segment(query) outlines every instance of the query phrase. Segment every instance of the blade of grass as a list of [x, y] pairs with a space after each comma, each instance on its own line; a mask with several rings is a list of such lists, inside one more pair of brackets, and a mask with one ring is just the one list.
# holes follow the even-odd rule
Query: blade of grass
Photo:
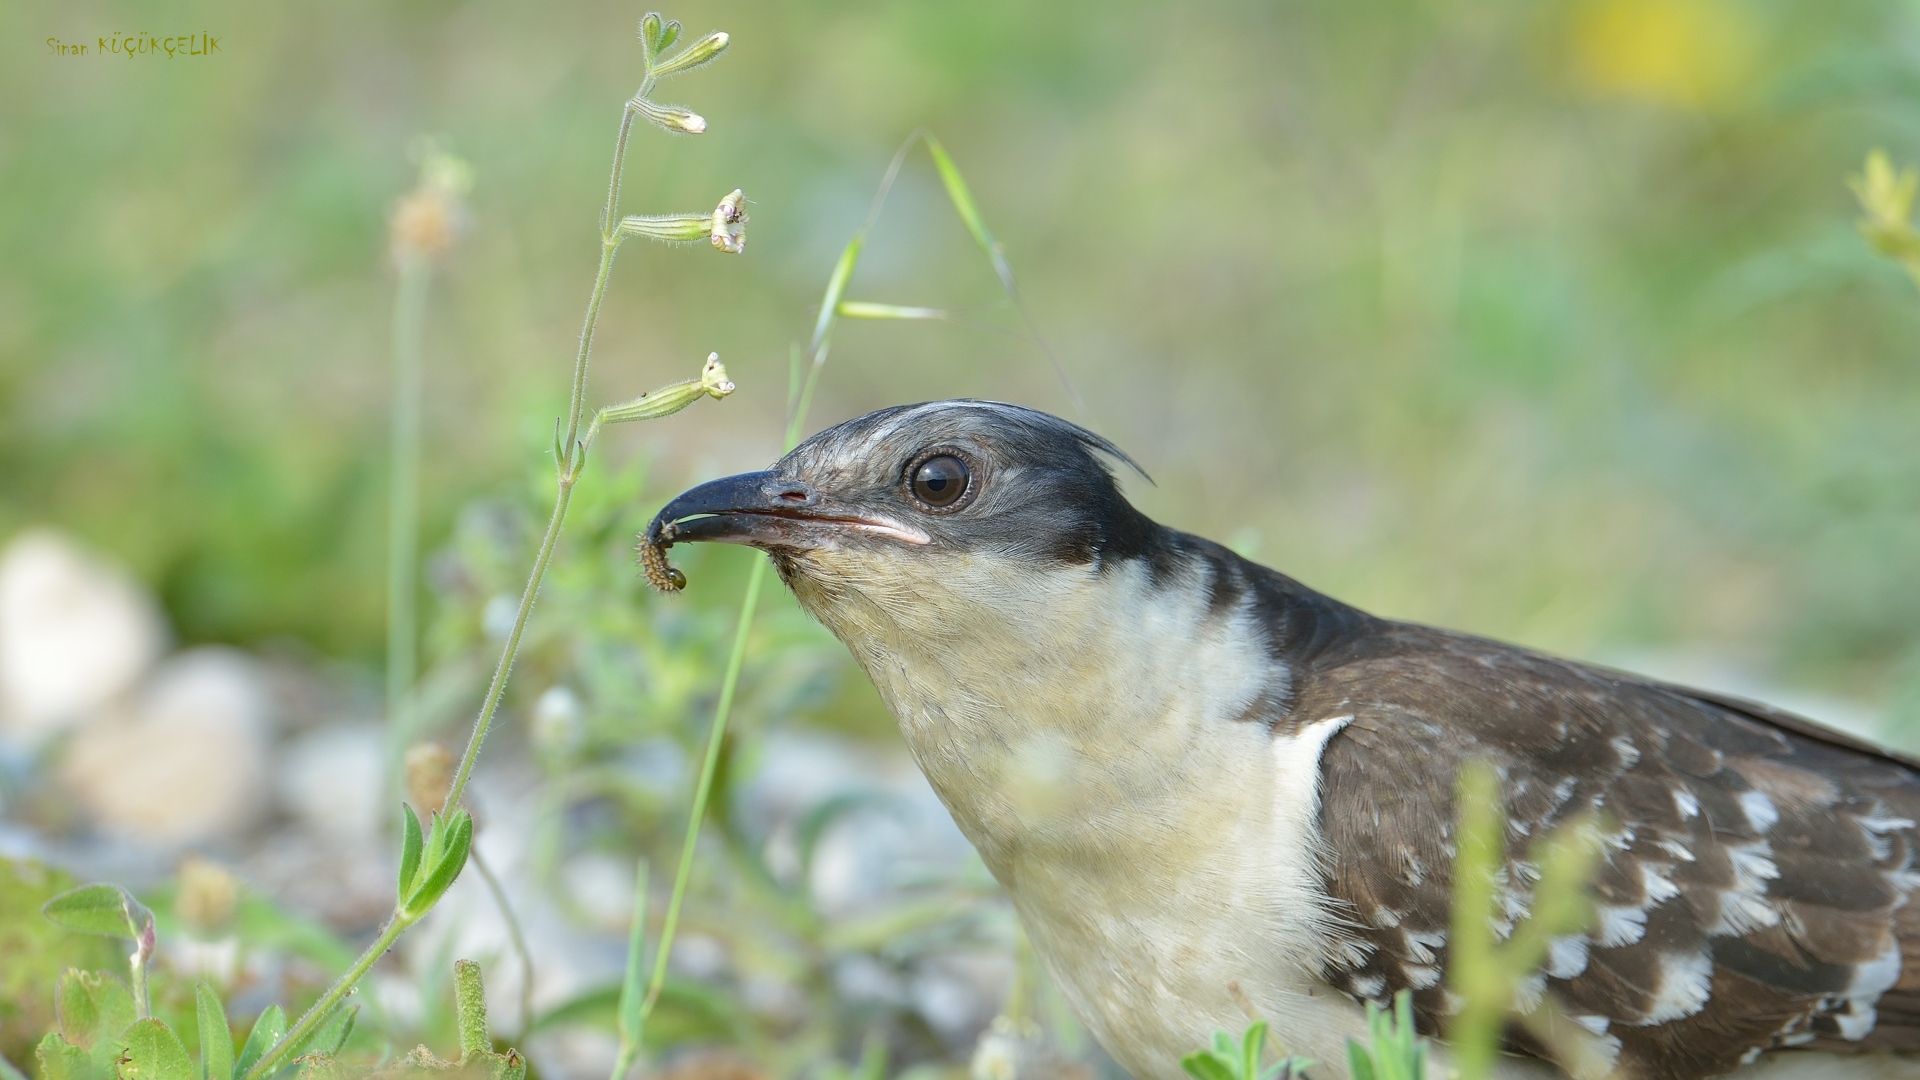
[[488, 889], [507, 926], [512, 947], [521, 966], [522, 976], [520, 991], [519, 1031], [523, 1036], [533, 1021], [533, 1008], [534, 968], [532, 958], [518, 919], [507, 899], [504, 889], [476, 845], [471, 851], [469, 857]]
[[950, 312], [939, 308], [898, 305], [860, 301], [843, 301], [838, 304], [838, 313], [840, 317], [876, 320], [942, 320], [950, 318]]
[[1087, 417], [1086, 405], [1076, 386], [1039, 330], [1016, 284], [1011, 267], [998, 240], [990, 232], [963, 176], [944, 147], [931, 132], [923, 130], [918, 134], [925, 142], [953, 206], [977, 244], [988, 258], [1007, 295], [1036, 345], [1045, 356], [1068, 395], [1080, 420], [1085, 423]]
[[414, 252], [401, 259], [391, 344], [394, 366], [393, 412], [391, 436], [386, 688], [389, 786], [398, 790], [400, 752], [412, 736], [408, 706], [416, 665], [416, 568], [418, 541], [422, 392], [422, 329], [431, 267], [425, 256]]
[[608, 1080], [622, 1080], [641, 1049], [648, 992], [643, 977], [645, 970], [645, 940], [648, 904], [649, 866], [644, 858], [637, 865], [633, 915], [629, 938], [627, 958], [617, 1006], [617, 1029], [619, 1037], [619, 1048]]

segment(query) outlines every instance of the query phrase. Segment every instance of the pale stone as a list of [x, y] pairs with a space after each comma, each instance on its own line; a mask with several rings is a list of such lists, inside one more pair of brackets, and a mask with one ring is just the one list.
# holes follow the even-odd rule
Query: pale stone
[[281, 753], [277, 788], [281, 802], [308, 830], [341, 846], [354, 846], [378, 839], [389, 824], [397, 820], [397, 796], [387, 797], [385, 732], [374, 724], [336, 724], [308, 732], [291, 741]]
[[234, 649], [204, 646], [176, 655], [162, 664], [129, 703], [113, 707], [88, 722], [75, 733], [61, 767], [61, 777], [93, 821], [105, 831], [150, 843], [181, 846], [240, 831], [253, 822], [266, 787], [271, 703], [265, 682], [252, 659]]
[[0, 556], [0, 737], [28, 748], [69, 727], [130, 689], [161, 655], [166, 634], [162, 617], [151, 596], [127, 574], [95, 558], [58, 532], [37, 527], [18, 534]]

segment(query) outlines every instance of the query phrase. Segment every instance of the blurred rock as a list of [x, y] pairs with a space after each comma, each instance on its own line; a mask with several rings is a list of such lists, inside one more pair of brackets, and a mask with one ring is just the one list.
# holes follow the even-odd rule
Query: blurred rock
[[956, 951], [921, 956], [914, 965], [909, 992], [915, 1010], [952, 1046], [969, 1046], [1000, 1011], [1014, 974], [1014, 960], [1002, 953]]
[[180, 846], [238, 832], [254, 821], [266, 787], [271, 706], [267, 687], [254, 661], [234, 649], [207, 646], [181, 653], [163, 663], [129, 704], [110, 708], [76, 730], [61, 767], [61, 778], [94, 823], [110, 833], [157, 845]]
[[[765, 837], [764, 854], [777, 876], [794, 881], [804, 868], [813, 897], [823, 913], [840, 919], [886, 904], [899, 889], [918, 880], [943, 879], [972, 858], [971, 849], [934, 792], [904, 753], [884, 754], [847, 739], [792, 730], [768, 732], [758, 757], [759, 767], [735, 795], [736, 817], [752, 835]], [[819, 828], [809, 867], [801, 868], [798, 839], [801, 823], [825, 809], [828, 817], [811, 823]]]
[[565, 758], [577, 749], [584, 735], [583, 709], [577, 695], [567, 686], [555, 685], [544, 691], [537, 700], [532, 716], [531, 735], [534, 746], [541, 754], [557, 758]]
[[998, 1017], [981, 1036], [970, 1061], [969, 1080], [1092, 1080], [1093, 1071], [1085, 1065], [1064, 1060], [1046, 1042], [1037, 1030], [1023, 1029], [1005, 1017]]
[[0, 556], [0, 737], [29, 747], [73, 724], [130, 689], [160, 655], [166, 634], [162, 617], [151, 596], [126, 574], [96, 559], [51, 529], [30, 529], [18, 535]]
[[635, 898], [636, 864], [633, 859], [622, 859], [607, 853], [587, 852], [572, 857], [561, 867], [560, 874], [566, 895], [590, 924], [608, 933], [624, 933], [631, 922]]
[[569, 1025], [553, 1030], [540, 1031], [524, 1041], [523, 1050], [531, 1060], [538, 1062], [542, 1076], [563, 1080], [605, 1080], [618, 1056], [618, 1039], [610, 1031], [584, 1025]]
[[310, 731], [291, 741], [281, 752], [277, 787], [281, 803], [312, 833], [339, 847], [354, 847], [379, 838], [389, 817], [385, 792], [385, 732], [377, 724], [334, 724]]

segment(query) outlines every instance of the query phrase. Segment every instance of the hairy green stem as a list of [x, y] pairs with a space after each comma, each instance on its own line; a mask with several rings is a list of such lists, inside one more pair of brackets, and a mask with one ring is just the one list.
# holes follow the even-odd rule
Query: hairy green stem
[[577, 472], [563, 472], [560, 477], [555, 505], [517, 610], [516, 615], [460, 765], [443, 806], [450, 810], [458, 807], [510, 674], [525, 627], [564, 522]]
[[567, 427], [556, 466], [558, 482], [555, 506], [534, 567], [516, 612], [515, 620], [444, 806], [457, 809], [501, 696], [554, 546], [563, 525], [572, 489], [584, 464], [584, 447], [577, 440], [584, 407], [591, 346], [598, 316], [620, 240], [616, 220], [617, 202], [635, 108], [630, 100], [623, 112], [601, 228], [601, 257], [584, 322], [574, 366]]
[[[593, 334], [619, 240], [616, 217], [617, 201], [635, 107], [631, 100], [624, 109], [601, 227], [601, 256], [574, 365], [566, 440], [558, 448], [561, 456], [556, 462], [557, 489], [554, 508], [518, 606], [514, 620], [443, 806], [450, 812], [458, 808], [507, 683], [527, 623], [561, 531], [574, 486], [584, 465], [585, 447], [576, 441], [585, 401], [587, 371]], [[260, 1080], [361, 980], [372, 965], [416, 919], [403, 919], [397, 912], [373, 944], [324, 994], [312, 1009], [249, 1071], [245, 1080]], [[641, 93], [652, 83], [649, 77]]]
[[243, 1080], [263, 1080], [274, 1072], [295, 1047], [305, 1040], [322, 1021], [326, 1019], [379, 959], [415, 920], [404, 920], [396, 911], [383, 928], [380, 934], [354, 962], [344, 974], [291, 1026], [283, 1037], [249, 1069]]

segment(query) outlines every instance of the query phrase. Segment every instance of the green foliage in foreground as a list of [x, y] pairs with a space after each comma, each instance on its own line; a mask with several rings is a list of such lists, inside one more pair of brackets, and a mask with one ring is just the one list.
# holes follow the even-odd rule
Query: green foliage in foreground
[[1412, 1014], [1410, 991], [1402, 990], [1395, 995], [1393, 1010], [1389, 1013], [1371, 1001], [1366, 1004], [1371, 1045], [1363, 1046], [1356, 1041], [1348, 1041], [1349, 1063], [1352, 1080], [1425, 1080], [1427, 1061], [1427, 1048], [1424, 1040], [1417, 1035]]
[[1313, 1064], [1309, 1059], [1293, 1055], [1285, 1056], [1280, 1062], [1263, 1068], [1262, 1061], [1267, 1035], [1267, 1025], [1263, 1020], [1249, 1026], [1237, 1043], [1226, 1031], [1216, 1032], [1211, 1049], [1196, 1051], [1182, 1058], [1181, 1063], [1186, 1072], [1197, 1080], [1290, 1080]]
[[[40, 1080], [232, 1080], [253, 1068], [286, 1033], [286, 1013], [272, 1005], [258, 1017], [236, 1055], [228, 1018], [219, 995], [204, 982], [196, 988], [196, 1040], [201, 1052], [197, 1064], [181, 1036], [161, 1018], [135, 1018], [138, 1003], [129, 987], [110, 974], [69, 969], [60, 979], [57, 991], [59, 1025], [43, 1037], [36, 1051]], [[525, 1080], [526, 1064], [516, 1050], [494, 1051], [488, 1028], [479, 965], [463, 960], [455, 964], [455, 1007], [461, 1034], [459, 1056], [442, 1060], [422, 1045], [394, 1063], [377, 1066], [348, 1063], [338, 1057], [354, 1029], [358, 1006], [337, 1007], [295, 1047], [287, 1065], [269, 1071], [268, 1076], [296, 1075], [302, 1080], [434, 1080], [455, 1075], [479, 1080]]]

